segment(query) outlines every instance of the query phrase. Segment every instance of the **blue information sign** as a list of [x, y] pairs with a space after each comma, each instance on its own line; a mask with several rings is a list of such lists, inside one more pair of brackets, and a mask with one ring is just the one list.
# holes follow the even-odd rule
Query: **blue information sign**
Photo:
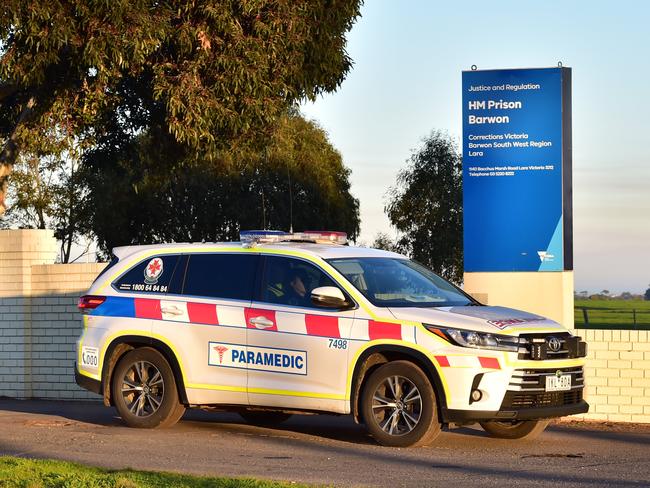
[[572, 269], [571, 142], [571, 68], [463, 71], [463, 179], [464, 213], [464, 267], [466, 272], [531, 271], [559, 271]]

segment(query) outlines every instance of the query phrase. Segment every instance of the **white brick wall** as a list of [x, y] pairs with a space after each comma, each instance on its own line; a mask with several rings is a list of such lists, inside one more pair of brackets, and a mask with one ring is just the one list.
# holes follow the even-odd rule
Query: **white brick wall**
[[57, 253], [57, 244], [50, 230], [1, 230], [0, 235], [0, 396], [19, 398], [81, 399], [101, 400], [99, 396], [78, 387], [74, 381], [74, 352], [76, 340], [81, 333], [82, 325], [76, 306], [78, 296], [86, 290], [106, 263], [94, 263], [59, 265], [53, 264]]
[[30, 330], [24, 326], [30, 319], [29, 299], [22, 297], [18, 298], [0, 298], [0, 396], [21, 397], [30, 397], [30, 386], [29, 377], [25, 375], [29, 370], [27, 345], [30, 339]]
[[613, 421], [650, 423], [650, 331], [578, 330], [576, 332], [588, 342], [588, 359], [585, 371], [586, 389], [585, 396], [591, 407], [589, 413], [579, 416], [583, 419]]
[[31, 309], [32, 332], [31, 355], [31, 373], [32, 389], [31, 396], [37, 398], [66, 399], [98, 399], [98, 396], [78, 387], [74, 381], [75, 343], [81, 332], [82, 328], [81, 320], [76, 307], [78, 296], [62, 296], [36, 297], [32, 298]]

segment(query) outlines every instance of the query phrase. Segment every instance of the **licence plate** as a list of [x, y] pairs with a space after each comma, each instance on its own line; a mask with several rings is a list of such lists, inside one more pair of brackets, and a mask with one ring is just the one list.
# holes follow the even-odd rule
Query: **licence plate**
[[571, 375], [562, 375], [560, 376], [547, 376], [546, 379], [545, 391], [563, 391], [571, 389]]

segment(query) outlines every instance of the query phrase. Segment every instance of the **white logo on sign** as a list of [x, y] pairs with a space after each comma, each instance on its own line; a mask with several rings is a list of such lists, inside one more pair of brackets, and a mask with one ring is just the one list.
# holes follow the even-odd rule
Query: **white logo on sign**
[[537, 253], [539, 257], [541, 262], [549, 262], [554, 261], [555, 256], [552, 254], [546, 251], [537, 251]]

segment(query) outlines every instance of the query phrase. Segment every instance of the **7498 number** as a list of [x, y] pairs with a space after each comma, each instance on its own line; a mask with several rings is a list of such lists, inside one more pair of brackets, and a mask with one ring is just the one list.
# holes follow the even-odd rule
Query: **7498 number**
[[339, 349], [347, 349], [348, 343], [348, 341], [344, 339], [328, 339], [329, 341], [328, 347], [330, 348]]

